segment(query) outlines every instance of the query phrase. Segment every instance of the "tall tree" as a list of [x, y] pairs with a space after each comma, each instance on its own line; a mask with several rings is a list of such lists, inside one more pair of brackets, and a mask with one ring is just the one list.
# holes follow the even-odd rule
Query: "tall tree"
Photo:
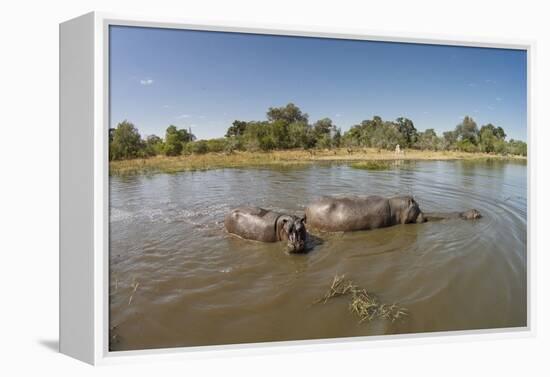
[[462, 141], [469, 141], [472, 145], [477, 145], [479, 140], [479, 131], [476, 122], [470, 116], [465, 116], [462, 122], [456, 126], [455, 131], [459, 140]]
[[445, 131], [447, 132], [443, 132], [443, 137], [444, 149], [448, 150], [452, 149], [456, 149], [457, 135], [458, 134], [454, 131]]
[[495, 131], [495, 135], [498, 139], [502, 140], [506, 139], [507, 136], [503, 128], [499, 126], [498, 126]]
[[296, 122], [292, 123], [288, 126], [289, 140], [289, 146], [292, 148], [303, 148], [307, 149], [311, 148], [315, 145], [315, 141], [312, 130], [311, 126], [304, 122]]
[[228, 129], [225, 135], [225, 137], [239, 137], [243, 135], [245, 131], [247, 126], [247, 122], [238, 120], [235, 120], [232, 124]]
[[330, 135], [331, 133], [335, 128], [330, 118], [324, 118], [315, 122], [313, 126], [314, 133], [316, 137], [320, 137], [324, 135]]
[[308, 115], [300, 110], [297, 106], [292, 103], [290, 103], [285, 106], [281, 107], [270, 107], [267, 112], [267, 118], [270, 122], [279, 121], [283, 121], [287, 124], [298, 122], [308, 122]]
[[290, 140], [289, 139], [289, 124], [291, 123], [286, 123], [286, 121], [280, 119], [274, 121], [268, 126], [269, 128], [271, 139], [274, 145], [273, 147], [279, 149], [284, 149], [289, 147]]
[[140, 156], [141, 151], [143, 144], [141, 137], [136, 127], [131, 123], [125, 120], [117, 125], [116, 129], [112, 133], [112, 141], [110, 144], [109, 158], [114, 160], [134, 158]]
[[497, 139], [504, 140], [507, 136], [502, 127], [495, 127], [493, 124], [489, 123], [490, 124], [483, 125], [480, 129], [479, 131], [480, 135], [486, 130], [490, 131]]
[[191, 132], [184, 129], [177, 129], [177, 126], [171, 125], [166, 129], [164, 151], [167, 156], [176, 156], [181, 154], [183, 149], [184, 144], [192, 141], [196, 138]]
[[144, 151], [145, 155], [150, 156], [154, 156], [162, 153], [164, 146], [163, 140], [159, 137], [158, 136], [153, 134], [146, 137], [145, 142], [145, 146]]
[[409, 118], [400, 117], [396, 119], [396, 125], [399, 131], [403, 135], [405, 142], [405, 146], [408, 147], [412, 146], [416, 141], [418, 134], [413, 122]]
[[420, 149], [438, 150], [440, 145], [439, 143], [440, 141], [434, 129], [426, 129], [426, 131], [419, 133], [418, 137], [417, 144]]

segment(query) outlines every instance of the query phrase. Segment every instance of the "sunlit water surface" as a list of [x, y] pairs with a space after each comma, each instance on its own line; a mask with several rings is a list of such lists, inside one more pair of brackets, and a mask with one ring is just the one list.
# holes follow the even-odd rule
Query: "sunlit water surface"
[[[230, 169], [110, 179], [110, 337], [112, 350], [119, 350], [326, 338], [372, 335], [525, 326], [527, 308], [526, 270], [527, 168], [523, 162], [413, 162], [389, 171], [369, 171], [353, 169], [344, 164], [326, 164], [280, 169]], [[315, 234], [323, 240], [306, 255], [286, 255], [282, 244], [267, 244], [242, 240], [229, 235], [223, 229], [223, 217], [230, 209], [242, 205], [252, 205], [300, 215], [311, 200], [322, 195], [348, 195], [353, 194], [391, 196], [401, 194], [413, 194], [423, 211], [453, 211], [476, 208], [485, 216], [477, 221], [450, 220], [414, 225], [403, 225], [372, 231], [332, 234]], [[359, 324], [349, 311], [347, 298], [337, 298], [325, 304], [312, 304], [327, 291], [333, 276], [344, 274], [388, 303], [396, 303], [408, 309], [409, 315], [399, 321], [376, 320]]]

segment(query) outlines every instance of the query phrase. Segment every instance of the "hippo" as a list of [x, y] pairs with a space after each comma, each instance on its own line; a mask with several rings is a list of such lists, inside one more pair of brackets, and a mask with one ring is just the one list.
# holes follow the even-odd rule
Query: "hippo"
[[477, 219], [481, 217], [480, 213], [473, 209], [465, 212], [441, 213], [423, 213], [420, 209], [418, 204], [412, 196], [399, 196], [388, 198], [377, 196], [358, 196], [354, 197], [322, 197], [308, 206], [305, 211], [305, 216], [307, 225], [322, 231], [331, 232], [365, 230], [387, 227], [399, 224], [420, 223], [449, 218]]
[[475, 220], [480, 219], [482, 216], [478, 210], [474, 209], [470, 209], [463, 212], [445, 212], [447, 213], [437, 212], [423, 213], [426, 221], [432, 221], [448, 219], [454, 219]]
[[224, 224], [226, 229], [229, 233], [233, 234], [245, 239], [267, 242], [287, 241], [287, 251], [290, 253], [301, 253], [305, 251], [305, 247], [307, 235], [304, 219], [293, 215], [283, 214], [257, 207], [241, 207], [233, 210], [225, 216]]

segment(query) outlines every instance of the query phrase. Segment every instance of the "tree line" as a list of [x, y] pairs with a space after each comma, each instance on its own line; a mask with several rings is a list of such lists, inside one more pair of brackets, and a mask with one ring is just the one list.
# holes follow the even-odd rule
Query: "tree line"
[[440, 137], [433, 128], [420, 132], [416, 129], [412, 120], [401, 116], [394, 121], [386, 121], [377, 116], [353, 126], [343, 134], [330, 118], [323, 118], [311, 124], [308, 115], [295, 105], [290, 103], [286, 106], [269, 108], [266, 115], [267, 120], [259, 121], [249, 121], [235, 120], [227, 130], [225, 137], [205, 140], [197, 140], [190, 130], [180, 129], [173, 125], [167, 127], [164, 138], [154, 135], [142, 138], [137, 128], [130, 122], [124, 121], [109, 130], [109, 159], [114, 160], [149, 157], [157, 155], [175, 156], [213, 152], [231, 153], [236, 150], [247, 151], [263, 151], [293, 149], [328, 149], [344, 147], [349, 149], [360, 148], [372, 148], [393, 150], [398, 145], [403, 148], [438, 151], [455, 151], [495, 153], [505, 155], [527, 155], [527, 146], [525, 142], [512, 139], [506, 140], [507, 136], [503, 128], [489, 123], [479, 127], [471, 116], [466, 116], [452, 131], [443, 132]]

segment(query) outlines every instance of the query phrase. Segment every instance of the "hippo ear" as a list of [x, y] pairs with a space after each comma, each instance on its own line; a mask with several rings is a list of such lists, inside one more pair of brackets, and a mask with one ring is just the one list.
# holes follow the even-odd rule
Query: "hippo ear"
[[300, 220], [302, 224], [305, 224], [307, 222], [307, 218], [305, 214], [304, 215], [301, 219], [302, 220]]

